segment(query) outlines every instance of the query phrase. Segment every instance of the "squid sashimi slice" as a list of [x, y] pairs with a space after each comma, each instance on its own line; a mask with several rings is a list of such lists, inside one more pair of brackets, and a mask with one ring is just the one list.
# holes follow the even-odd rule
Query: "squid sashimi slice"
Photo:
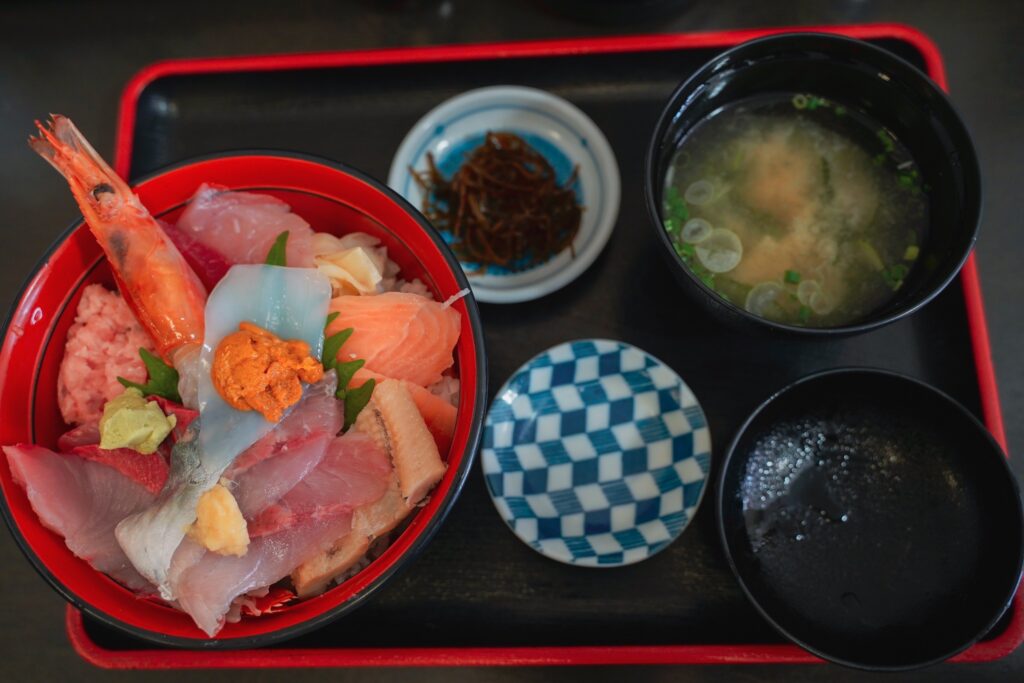
[[[314, 270], [261, 265], [242, 265], [233, 267], [210, 295], [205, 312], [205, 335], [199, 361], [198, 402], [200, 417], [191, 424], [185, 436], [176, 442], [171, 455], [170, 472], [167, 484], [153, 506], [122, 521], [116, 531], [118, 541], [137, 570], [159, 588], [162, 596], [168, 600], [176, 599], [167, 574], [173, 555], [196, 517], [196, 507], [201, 496], [215, 484], [237, 456], [276, 427], [255, 411], [239, 411], [229, 406], [219, 395], [212, 384], [210, 373], [214, 352], [223, 337], [237, 330], [240, 322], [247, 321], [272, 332], [283, 339], [300, 339], [306, 342], [315, 356], [321, 355], [324, 323], [331, 291], [330, 282]], [[334, 392], [337, 378], [331, 373], [320, 382], [306, 389], [306, 396]]]
[[313, 230], [305, 220], [293, 213], [286, 202], [269, 195], [230, 191], [225, 188], [203, 184], [197, 191], [176, 224], [176, 228], [203, 245], [223, 256], [232, 263], [263, 263], [276, 238], [284, 231], [289, 231], [286, 254], [287, 265], [294, 267], [313, 267]]
[[60, 455], [39, 446], [3, 446], [15, 481], [24, 488], [33, 509], [44, 526], [63, 537], [67, 546], [74, 554], [90, 563], [95, 569], [108, 575], [135, 592], [150, 592], [153, 588], [133, 567], [115, 539], [114, 530], [119, 521], [153, 503], [154, 495], [145, 488], [109, 466], [72, 455]]
[[344, 513], [334, 517], [317, 520], [252, 540], [245, 555], [240, 557], [219, 555], [208, 551], [190, 539], [184, 540], [175, 554], [169, 573], [169, 581], [180, 607], [192, 617], [198, 627], [212, 637], [219, 631], [235, 598], [259, 588], [268, 586], [287, 576], [293, 568], [328, 548], [334, 539], [347, 533], [351, 524], [350, 514]]
[[304, 480], [321, 465], [328, 448], [343, 425], [342, 404], [330, 392], [323, 391], [312, 394], [282, 420], [278, 427], [237, 458], [236, 462], [225, 474], [225, 478], [233, 482], [235, 498], [244, 517], [249, 520], [258, 515]]
[[460, 313], [452, 308], [419, 295], [400, 292], [391, 292], [373, 296], [338, 296], [331, 301], [331, 310], [339, 313], [329, 330], [329, 334], [348, 328], [355, 330], [339, 351], [339, 359], [345, 361], [355, 358], [364, 359], [366, 369], [391, 378], [405, 380], [424, 387], [439, 381], [444, 371], [453, 365], [453, 350], [458, 340], [460, 331]]
[[[416, 384], [402, 380], [398, 380], [405, 386], [425, 422], [427, 427], [434, 439], [441, 457], [445, 457], [450, 449], [457, 419], [457, 408], [445, 399]], [[369, 379], [373, 379], [378, 383], [390, 378], [362, 367], [354, 375], [350, 383], [350, 388], [356, 388]]]
[[333, 516], [373, 502], [385, 493], [392, 469], [388, 454], [366, 435], [350, 430], [346, 435], [333, 439], [324, 458], [312, 473], [295, 486], [278, 502], [265, 510], [248, 524], [250, 537], [259, 537], [314, 520]]

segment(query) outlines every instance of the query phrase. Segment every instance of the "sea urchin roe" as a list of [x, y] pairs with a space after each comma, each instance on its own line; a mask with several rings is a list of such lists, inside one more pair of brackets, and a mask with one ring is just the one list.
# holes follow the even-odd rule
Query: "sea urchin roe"
[[150, 454], [154, 453], [176, 424], [176, 416], [166, 416], [155, 401], [146, 401], [141, 390], [134, 388], [126, 388], [122, 394], [105, 403], [99, 424], [100, 436], [100, 448], [107, 449], [128, 448], [143, 454]]
[[418, 173], [410, 168], [413, 177], [424, 191], [423, 212], [437, 229], [451, 233], [454, 238], [452, 247], [460, 259], [480, 264], [481, 271], [492, 265], [515, 271], [523, 271], [543, 263], [568, 248], [574, 257], [573, 242], [579, 230], [582, 212], [574, 188], [578, 169], [574, 168], [565, 182], [560, 184], [550, 163], [521, 137], [509, 132], [488, 132], [483, 143], [468, 155], [449, 181], [442, 176], [431, 154], [427, 154], [428, 170]]
[[299, 401], [302, 395], [302, 382], [315, 383], [323, 377], [322, 364], [310, 355], [309, 344], [300, 340], [282, 340], [272, 333], [248, 322], [241, 322], [238, 331], [224, 337], [215, 351], [211, 374], [213, 386], [226, 403], [239, 410], [255, 410], [263, 414], [268, 421], [277, 422], [282, 418], [285, 410]]
[[223, 555], [245, 556], [250, 540], [246, 522], [234, 497], [223, 483], [218, 483], [200, 497], [196, 510], [197, 519], [187, 532], [189, 536], [208, 550]]

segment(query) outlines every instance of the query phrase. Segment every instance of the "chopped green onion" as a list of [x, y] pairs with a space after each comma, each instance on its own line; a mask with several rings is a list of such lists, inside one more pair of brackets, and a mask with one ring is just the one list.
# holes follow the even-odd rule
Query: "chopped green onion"
[[806, 324], [811, 316], [812, 311], [810, 307], [806, 305], [802, 305], [799, 310], [798, 316], [799, 322]]
[[663, 222], [666, 231], [671, 234], [675, 234], [680, 228], [672, 218], [666, 218]]
[[808, 106], [808, 97], [803, 94], [795, 94], [792, 98], [792, 104], [796, 109], [801, 110]]
[[914, 261], [918, 258], [920, 251], [918, 245], [909, 245], [906, 249], [904, 255], [904, 260], [909, 261]]
[[801, 276], [798, 271], [790, 270], [785, 271], [784, 280], [787, 283], [794, 284], [798, 284], [801, 280]]

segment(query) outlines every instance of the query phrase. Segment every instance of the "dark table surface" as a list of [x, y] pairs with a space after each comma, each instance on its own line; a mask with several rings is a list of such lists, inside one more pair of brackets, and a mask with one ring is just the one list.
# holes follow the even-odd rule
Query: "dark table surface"
[[[541, 0], [428, 0], [396, 2], [381, 0], [274, 3], [178, 0], [174, 3], [117, 2], [65, 3], [38, 0], [0, 5], [0, 217], [0, 307], [6, 310], [35, 261], [77, 212], [56, 175], [23, 145], [33, 119], [52, 111], [69, 113], [104, 155], [111, 154], [118, 96], [125, 82], [144, 64], [170, 57], [290, 52], [648, 32], [704, 31], [728, 28], [870, 22], [903, 22], [920, 28], [936, 41], [945, 58], [953, 99], [974, 135], [985, 178], [984, 222], [977, 248], [1011, 452], [1024, 446], [1024, 376], [1021, 260], [1024, 256], [1019, 178], [1024, 177], [1024, 4], [1018, 0], [795, 0], [786, 3], [761, 0], [695, 0], [670, 16], [599, 21], [594, 9], [579, 17], [552, 14]], [[0, 563], [6, 579], [0, 589], [0, 644], [5, 680], [176, 679], [181, 673], [105, 672], [88, 666], [72, 650], [63, 631], [64, 602], [35, 574], [6, 533], [0, 533]], [[189, 672], [190, 680], [311, 680], [328, 676], [335, 680], [540, 680], [555, 678], [619, 681], [623, 678], [663, 680], [860, 680], [870, 675], [829, 666], [753, 667], [666, 667], [583, 669], [512, 669]], [[942, 666], [889, 678], [900, 680], [1024, 680], [1023, 648], [1001, 661], [983, 665]], [[1019, 457], [1013, 459], [1018, 476], [1024, 470]]]

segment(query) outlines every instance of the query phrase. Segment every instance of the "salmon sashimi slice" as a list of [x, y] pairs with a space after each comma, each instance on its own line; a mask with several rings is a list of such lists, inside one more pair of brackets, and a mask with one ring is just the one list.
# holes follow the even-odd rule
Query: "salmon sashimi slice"
[[[61, 536], [70, 550], [97, 570], [106, 574], [135, 592], [150, 593], [155, 590], [133, 567], [115, 539], [114, 529], [122, 519], [152, 504], [155, 497], [148, 489], [107, 464], [72, 455], [60, 455], [38, 445], [3, 446], [14, 479], [25, 491], [32, 507], [43, 525]], [[157, 454], [150, 457], [161, 459]]]
[[[409, 393], [434, 439], [441, 457], [446, 460], [451, 446], [457, 419], [457, 408], [443, 398], [432, 393], [424, 387], [402, 380], [395, 380], [402, 383]], [[390, 378], [362, 367], [355, 374], [349, 385], [352, 389], [360, 386], [369, 379], [374, 379], [378, 383]]]
[[328, 330], [328, 335], [347, 328], [355, 330], [342, 347], [338, 357], [342, 362], [357, 358], [365, 360], [366, 369], [391, 378], [405, 380], [424, 387], [439, 381], [443, 372], [453, 365], [453, 350], [459, 338], [461, 322], [458, 311], [420, 295], [400, 292], [390, 292], [372, 296], [342, 295], [331, 300], [330, 310], [339, 314]]
[[377, 500], [359, 507], [353, 512], [351, 532], [337, 539], [331, 548], [302, 564], [291, 575], [299, 597], [308, 597], [322, 592], [330, 583], [357, 565], [368, 551], [372, 542], [393, 530], [442, 478], [446, 468], [440, 457], [435, 443], [407, 388], [407, 383], [392, 379], [385, 379], [376, 385], [370, 401], [357, 419], [353, 430], [367, 435], [390, 455], [393, 468], [386, 491]]

